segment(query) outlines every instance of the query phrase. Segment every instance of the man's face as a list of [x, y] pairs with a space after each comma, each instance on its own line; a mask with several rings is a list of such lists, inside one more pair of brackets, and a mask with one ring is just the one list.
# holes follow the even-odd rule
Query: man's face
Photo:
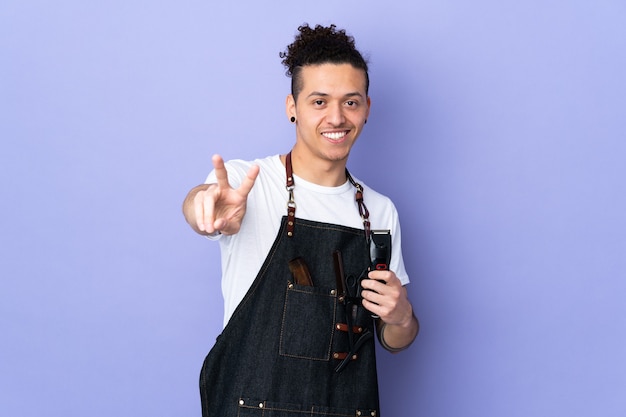
[[351, 148], [357, 139], [369, 114], [370, 101], [365, 90], [366, 79], [364, 71], [349, 64], [323, 64], [303, 67], [301, 73], [302, 87], [296, 102], [291, 94], [287, 99], [287, 116], [296, 116], [296, 146], [302, 157], [328, 161], [346, 161]]

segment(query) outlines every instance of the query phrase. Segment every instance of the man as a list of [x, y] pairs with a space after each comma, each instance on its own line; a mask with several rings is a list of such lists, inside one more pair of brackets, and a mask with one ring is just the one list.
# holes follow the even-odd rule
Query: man
[[[305, 25], [281, 57], [292, 80], [292, 91], [286, 102], [287, 117], [295, 126], [296, 140], [291, 152], [249, 162], [236, 160], [225, 163], [219, 155], [213, 157], [214, 170], [204, 184], [191, 189], [182, 206], [186, 220], [195, 231], [220, 241], [222, 256], [222, 288], [225, 300], [225, 328], [205, 361], [200, 380], [203, 416], [301, 416], [303, 412], [323, 416], [380, 415], [373, 335], [377, 333], [381, 345], [393, 353], [409, 346], [420, 328], [403, 285], [409, 283], [402, 258], [398, 215], [390, 199], [357, 182], [346, 169], [347, 158], [366, 122], [370, 111], [369, 82], [366, 62], [355, 47], [353, 38], [337, 28]], [[370, 260], [373, 228], [391, 231], [391, 259], [372, 268]]]

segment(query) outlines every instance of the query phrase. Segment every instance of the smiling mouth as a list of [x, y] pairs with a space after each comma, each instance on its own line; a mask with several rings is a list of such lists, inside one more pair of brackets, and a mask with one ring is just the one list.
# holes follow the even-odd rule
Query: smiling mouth
[[340, 131], [338, 132], [323, 132], [322, 135], [328, 139], [335, 141], [341, 140], [343, 138], [347, 135], [348, 131]]

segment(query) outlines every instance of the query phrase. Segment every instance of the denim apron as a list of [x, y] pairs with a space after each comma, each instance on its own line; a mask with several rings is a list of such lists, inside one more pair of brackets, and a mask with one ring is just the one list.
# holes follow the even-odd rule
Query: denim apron
[[[336, 417], [379, 416], [378, 391], [374, 339], [374, 324], [369, 312], [359, 306], [346, 306], [339, 292], [333, 253], [339, 250], [342, 254], [344, 275], [352, 281], [363, 275], [370, 263], [364, 230], [284, 216], [277, 236], [257, 276], [205, 360], [200, 375], [202, 417], [281, 417], [332, 416]], [[299, 285], [290, 271], [289, 261], [301, 257], [308, 267], [313, 285]]]

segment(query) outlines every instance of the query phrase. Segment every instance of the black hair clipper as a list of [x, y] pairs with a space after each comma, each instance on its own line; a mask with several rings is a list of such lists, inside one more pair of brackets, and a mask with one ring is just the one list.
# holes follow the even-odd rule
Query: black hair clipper
[[[389, 270], [389, 266], [391, 257], [391, 235], [390, 230], [372, 230], [370, 236], [370, 257], [371, 261], [370, 270]], [[380, 317], [372, 313], [371, 317], [376, 319]]]
[[370, 236], [370, 248], [371, 270], [389, 270], [389, 265], [391, 257], [391, 235], [390, 230], [372, 230]]

